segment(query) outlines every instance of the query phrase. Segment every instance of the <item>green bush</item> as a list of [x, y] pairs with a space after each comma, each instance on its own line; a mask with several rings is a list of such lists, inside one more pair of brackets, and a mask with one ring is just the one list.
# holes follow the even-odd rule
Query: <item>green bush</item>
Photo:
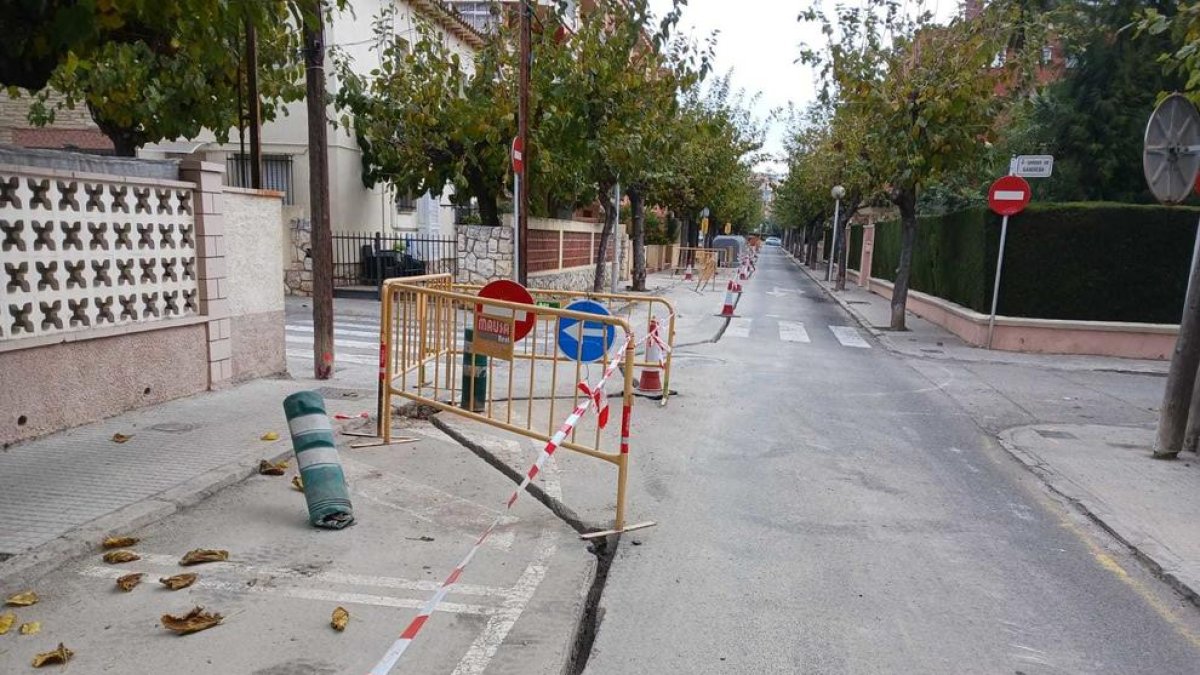
[[[1003, 315], [1035, 318], [1170, 323], [1179, 322], [1200, 209], [1108, 203], [1035, 204], [1010, 220], [998, 313]], [[982, 312], [989, 312], [1001, 218], [983, 209], [971, 209], [919, 220], [910, 287]], [[894, 281], [900, 247], [900, 226], [898, 220], [877, 224], [872, 275]]]

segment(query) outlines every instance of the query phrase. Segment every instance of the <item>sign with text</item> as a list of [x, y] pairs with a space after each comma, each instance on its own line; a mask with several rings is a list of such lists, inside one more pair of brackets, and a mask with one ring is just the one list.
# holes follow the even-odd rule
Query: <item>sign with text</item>
[[1054, 157], [1051, 155], [1022, 155], [1014, 158], [1011, 173], [1016, 176], [1039, 178], [1047, 178], [1051, 176], [1053, 167]]
[[513, 360], [514, 338], [514, 320], [512, 311], [501, 308], [484, 307], [482, 311], [475, 312], [472, 340], [469, 351], [473, 353], [509, 361]]

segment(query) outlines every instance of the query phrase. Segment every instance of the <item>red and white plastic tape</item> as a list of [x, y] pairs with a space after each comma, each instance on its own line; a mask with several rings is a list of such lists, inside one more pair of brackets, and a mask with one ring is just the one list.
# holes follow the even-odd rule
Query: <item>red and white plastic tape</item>
[[[428, 620], [435, 609], [445, 598], [482, 545], [500, 523], [505, 514], [501, 514], [486, 528], [466, 555], [403, 631], [381, 659], [370, 671], [368, 675], [388, 675]], [[603, 392], [604, 384], [617, 368], [621, 361], [621, 354], [632, 339], [630, 335], [619, 349], [609, 354], [609, 361], [599, 381], [590, 387], [584, 382], [579, 383], [589, 395], [583, 397], [544, 448], [535, 463], [530, 467], [521, 483], [507, 500], [506, 510], [510, 509], [527, 487], [543, 469], [546, 460], [550, 458], [578, 423], [586, 412], [596, 401], [591, 392]], [[630, 407], [626, 406], [623, 412], [621, 453], [627, 455]], [[605, 411], [607, 413], [607, 402], [605, 397]]]

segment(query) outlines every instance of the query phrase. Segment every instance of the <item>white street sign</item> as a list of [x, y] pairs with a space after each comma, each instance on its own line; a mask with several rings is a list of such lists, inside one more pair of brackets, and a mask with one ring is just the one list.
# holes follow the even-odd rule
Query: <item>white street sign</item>
[[1046, 178], [1051, 177], [1054, 159], [1052, 155], [1023, 155], [1016, 157], [1012, 164], [1012, 174], [1017, 176], [1039, 178]]

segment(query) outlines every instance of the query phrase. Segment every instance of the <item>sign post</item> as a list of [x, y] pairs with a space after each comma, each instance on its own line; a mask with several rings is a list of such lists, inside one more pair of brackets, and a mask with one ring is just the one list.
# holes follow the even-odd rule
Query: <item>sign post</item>
[[998, 300], [1009, 216], [1019, 213], [1027, 206], [1031, 198], [1031, 189], [1027, 181], [1018, 176], [1012, 175], [1000, 178], [992, 184], [988, 196], [988, 204], [992, 211], [1002, 216], [1002, 226], [989, 323], [987, 348], [992, 349], [994, 325], [997, 312]]
[[520, 218], [520, 204], [521, 176], [524, 170], [523, 157], [523, 143], [520, 135], [512, 140], [512, 167], [514, 179], [513, 202], [513, 266], [512, 273], [514, 281], [520, 282], [520, 228], [519, 224]]

